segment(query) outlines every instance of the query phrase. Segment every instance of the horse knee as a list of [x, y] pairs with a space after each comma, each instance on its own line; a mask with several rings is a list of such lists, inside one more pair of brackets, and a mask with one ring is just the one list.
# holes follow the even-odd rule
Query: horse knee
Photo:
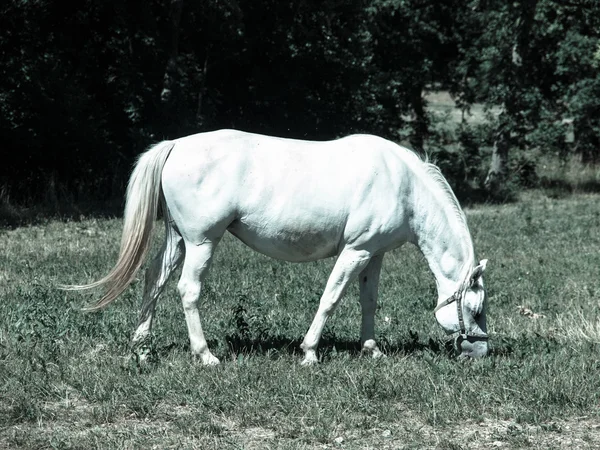
[[193, 310], [197, 310], [198, 304], [199, 296], [186, 294], [181, 297], [182, 301], [182, 304], [185, 311]]
[[328, 315], [332, 313], [335, 309], [338, 303], [336, 301], [329, 299], [325, 300], [322, 300], [319, 306], [319, 310], [323, 313], [327, 314]]
[[183, 306], [184, 310], [196, 309], [197, 307], [200, 294], [200, 286], [195, 283], [191, 283], [184, 281], [180, 281], [177, 286], [181, 299]]

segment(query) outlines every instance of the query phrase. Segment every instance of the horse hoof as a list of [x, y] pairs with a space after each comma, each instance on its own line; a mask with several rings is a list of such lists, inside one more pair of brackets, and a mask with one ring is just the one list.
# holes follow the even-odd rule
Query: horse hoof
[[204, 356], [201, 357], [202, 363], [205, 366], [214, 366], [219, 364], [220, 362], [218, 358], [217, 358], [213, 355], [209, 353], [208, 355]]
[[307, 353], [301, 363], [302, 366], [310, 366], [318, 364], [319, 361], [314, 352], [310, 353]]
[[375, 359], [380, 359], [387, 358], [387, 355], [382, 352], [378, 349], [376, 349], [372, 351], [372, 358]]
[[142, 345], [132, 350], [131, 359], [135, 361], [139, 365], [145, 365], [149, 363], [157, 361], [157, 356], [150, 346], [146, 345]]
[[373, 359], [385, 358], [386, 356], [378, 347], [374, 340], [368, 340], [363, 344], [362, 353], [365, 354], [370, 354]]

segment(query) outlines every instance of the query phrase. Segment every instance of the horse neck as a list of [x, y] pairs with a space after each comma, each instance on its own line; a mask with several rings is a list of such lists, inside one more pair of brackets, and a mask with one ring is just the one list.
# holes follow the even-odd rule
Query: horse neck
[[422, 186], [417, 186], [414, 192], [418, 192], [415, 201], [413, 228], [416, 243], [427, 261], [436, 281], [439, 299], [453, 295], [466, 278], [474, 266], [474, 246], [463, 213], [451, 192], [447, 190], [445, 184], [434, 186], [430, 180], [425, 180]]

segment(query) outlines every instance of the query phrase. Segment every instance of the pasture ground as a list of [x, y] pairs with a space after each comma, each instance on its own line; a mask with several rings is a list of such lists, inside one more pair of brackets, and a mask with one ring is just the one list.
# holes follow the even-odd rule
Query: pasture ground
[[321, 365], [301, 368], [299, 345], [313, 314], [333, 261], [304, 264], [283, 263], [255, 254], [228, 235], [220, 245], [203, 294], [203, 325], [213, 351], [223, 364], [208, 369], [191, 361], [183, 315], [173, 279], [159, 302], [154, 332], [154, 361], [143, 367], [130, 357], [128, 343], [137, 318], [142, 282], [135, 283], [119, 300], [101, 313], [83, 314], [79, 308], [99, 295], [66, 293], [56, 289], [56, 284], [88, 282], [106, 273], [116, 259], [122, 220], [55, 221], [13, 229], [0, 229], [0, 448], [96, 448], [111, 449], [156, 448], [275, 449], [464, 449], [514, 448], [551, 449], [600, 447], [600, 274], [600, 194], [550, 189], [525, 192], [518, 203], [503, 205], [478, 205], [466, 210], [478, 257], [490, 260], [484, 279], [488, 290], [488, 321], [493, 351], [489, 358], [466, 362], [454, 358], [433, 316], [435, 282], [418, 250], [408, 245], [385, 256], [376, 331], [388, 358], [375, 361], [360, 355], [358, 342], [359, 324], [358, 287], [354, 285], [328, 324], [320, 347]]

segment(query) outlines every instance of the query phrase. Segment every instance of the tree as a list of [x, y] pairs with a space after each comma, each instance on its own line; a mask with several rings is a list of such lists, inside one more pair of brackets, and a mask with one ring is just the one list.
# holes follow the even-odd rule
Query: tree
[[460, 63], [457, 69], [462, 80], [463, 98], [470, 102], [477, 100], [485, 102], [488, 106], [500, 106], [500, 112], [496, 124], [492, 159], [485, 183], [488, 190], [497, 191], [504, 185], [508, 171], [508, 156], [510, 147], [524, 145], [525, 136], [539, 116], [540, 106], [540, 99], [536, 77], [541, 67], [540, 55], [534, 45], [533, 28], [538, 0], [527, 0], [511, 2], [505, 2], [498, 0], [476, 0], [469, 4], [471, 10], [462, 27], [471, 35], [461, 45]]
[[170, 13], [169, 13], [171, 29], [171, 36], [169, 50], [169, 55], [165, 71], [163, 87], [161, 94], [161, 101], [167, 108], [173, 99], [173, 93], [172, 93], [177, 75], [179, 46], [180, 26], [181, 18], [183, 7], [183, 0], [171, 0]]
[[457, 83], [453, 79], [455, 73], [451, 68], [455, 63], [458, 53], [459, 18], [466, 13], [463, 2], [456, 0], [446, 0], [434, 2], [425, 2], [417, 0], [376, 0], [371, 2], [368, 9], [372, 17], [373, 28], [375, 77], [374, 89], [377, 97], [387, 114], [384, 122], [399, 129], [400, 115], [412, 115], [410, 141], [414, 148], [423, 150], [429, 133], [429, 118], [427, 114], [424, 93], [427, 88], [434, 85], [440, 88], [450, 88]]
[[[556, 117], [572, 119], [574, 131], [573, 142], [567, 150], [580, 154], [585, 162], [599, 162], [600, 156], [600, 3], [589, 0], [582, 0], [578, 2], [545, 2], [543, 13], [550, 25], [545, 32], [546, 36], [556, 42], [555, 50], [552, 56], [554, 68], [554, 80], [553, 89], [556, 99], [553, 105]], [[564, 140], [561, 144], [564, 151]]]
[[45, 197], [54, 184], [71, 193], [83, 192], [105, 198], [120, 193], [132, 157], [150, 143], [152, 131], [160, 123], [155, 114], [161, 79], [154, 69], [163, 58], [160, 30], [166, 26], [160, 19], [159, 2], [100, 2], [84, 1], [75, 6], [43, 0], [18, 1], [9, 0], [0, 6], [0, 53], [4, 56], [0, 68], [0, 113], [5, 119], [0, 124], [0, 130], [6, 141], [3, 150], [11, 155], [12, 164], [0, 166], [0, 184], [12, 187], [11, 197], [18, 200]]
[[[428, 89], [447, 88], [464, 107], [476, 101], [503, 110], [495, 124], [494, 151], [487, 182], [491, 190], [502, 186], [511, 149], [536, 146], [580, 153], [587, 160], [596, 161], [600, 126], [600, 55], [600, 4], [594, 0], [519, 0], [507, 3], [500, 0], [350, 0], [293, 0], [288, 2], [236, 0], [185, 2], [181, 0], [82, 1], [74, 7], [47, 0], [8, 0], [0, 5], [0, 126], [4, 151], [14, 155], [14, 164], [0, 166], [0, 185], [13, 186], [13, 197], [44, 197], [53, 183], [67, 190], [107, 197], [120, 195], [133, 157], [154, 141], [224, 127], [308, 139], [332, 138], [355, 132], [369, 132], [400, 141], [408, 137], [416, 150], [431, 146], [431, 125], [424, 94]], [[564, 143], [563, 118], [573, 118], [575, 143]], [[473, 138], [468, 148], [477, 148]]]
[[526, 0], [511, 2], [495, 0], [475, 0], [469, 5], [473, 13], [467, 16], [463, 26], [465, 30], [471, 30], [472, 36], [461, 47], [460, 62], [457, 68], [463, 79], [461, 90], [467, 102], [482, 101], [490, 107], [500, 107], [500, 113], [496, 121], [492, 158], [485, 184], [491, 192], [502, 191], [507, 177], [510, 150], [537, 146], [548, 149], [559, 148], [565, 151], [563, 117], [575, 117], [575, 126], [579, 141], [576, 146], [583, 154], [598, 146], [598, 93], [597, 73], [593, 57], [595, 47], [598, 43], [598, 17], [600, 5], [590, 0], [584, 0], [574, 3], [551, 0]]

